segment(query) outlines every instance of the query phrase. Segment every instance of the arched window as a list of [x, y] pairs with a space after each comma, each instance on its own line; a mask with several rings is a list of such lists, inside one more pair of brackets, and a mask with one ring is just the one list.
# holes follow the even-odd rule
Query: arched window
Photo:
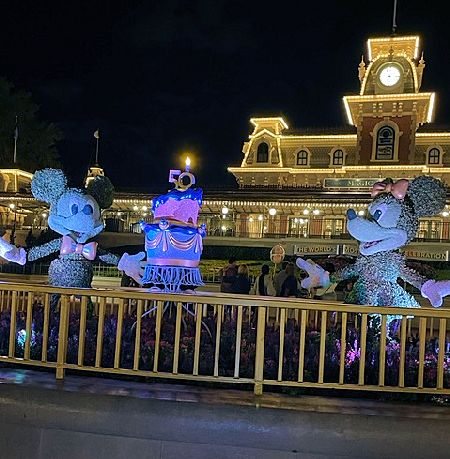
[[343, 150], [339, 149], [338, 149], [334, 151], [332, 157], [332, 165], [335, 166], [342, 166], [344, 163], [344, 154]]
[[259, 144], [257, 151], [257, 162], [260, 163], [264, 163], [268, 162], [269, 156], [269, 146], [267, 143], [263, 142]]
[[376, 144], [375, 159], [385, 161], [394, 160], [395, 156], [394, 148], [395, 144], [395, 131], [393, 127], [389, 126], [383, 126], [378, 129], [376, 140]]
[[297, 153], [296, 160], [296, 165], [299, 166], [307, 166], [308, 164], [308, 152], [305, 150], [301, 150]]
[[441, 163], [441, 153], [439, 149], [437, 148], [431, 148], [428, 153], [428, 164], [431, 165], [437, 165]]

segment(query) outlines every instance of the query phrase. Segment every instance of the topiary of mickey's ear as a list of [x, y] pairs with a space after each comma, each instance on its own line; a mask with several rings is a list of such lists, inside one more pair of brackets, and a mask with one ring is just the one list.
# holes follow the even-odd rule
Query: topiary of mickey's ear
[[91, 179], [87, 187], [87, 191], [97, 202], [100, 208], [105, 209], [111, 206], [113, 202], [114, 187], [111, 182], [107, 177], [103, 176], [97, 176], [92, 181]]
[[66, 190], [67, 188], [67, 179], [62, 170], [47, 168], [45, 169], [39, 170], [34, 173], [31, 184], [31, 190], [34, 197], [39, 200], [51, 204], [55, 204]]
[[446, 187], [443, 182], [435, 178], [428, 176], [419, 176], [411, 182], [407, 193], [413, 202], [415, 211], [418, 217], [429, 216], [433, 216], [439, 214], [444, 209], [446, 201]]

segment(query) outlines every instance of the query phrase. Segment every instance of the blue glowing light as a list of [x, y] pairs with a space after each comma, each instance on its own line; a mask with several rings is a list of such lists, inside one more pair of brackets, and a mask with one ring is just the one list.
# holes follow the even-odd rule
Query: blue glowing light
[[17, 334], [17, 342], [19, 346], [23, 348], [25, 344], [27, 336], [27, 334], [26, 330], [22, 329], [23, 330], [19, 330]]

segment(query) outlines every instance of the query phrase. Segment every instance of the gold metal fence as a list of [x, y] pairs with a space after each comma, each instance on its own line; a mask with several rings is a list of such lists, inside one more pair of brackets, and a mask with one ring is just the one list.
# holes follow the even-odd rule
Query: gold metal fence
[[450, 344], [448, 338], [449, 309], [418, 309], [357, 306], [331, 302], [209, 293], [199, 293], [194, 295], [149, 293], [141, 289], [70, 289], [28, 284], [1, 283], [0, 288], [0, 362], [55, 368], [57, 379], [64, 378], [65, 370], [74, 370], [146, 377], [253, 385], [256, 394], [262, 394], [263, 385], [356, 390], [450, 394]]

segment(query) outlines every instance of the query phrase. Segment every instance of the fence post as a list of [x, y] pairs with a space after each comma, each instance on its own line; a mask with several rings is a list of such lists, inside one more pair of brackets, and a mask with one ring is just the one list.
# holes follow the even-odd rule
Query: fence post
[[66, 357], [67, 352], [67, 348], [69, 317], [68, 297], [65, 295], [61, 295], [60, 304], [60, 318], [58, 339], [57, 362], [56, 375], [56, 379], [64, 379], [64, 375], [65, 371], [64, 368]]
[[257, 322], [256, 343], [255, 364], [255, 372], [254, 395], [262, 395], [263, 390], [264, 368], [264, 350], [265, 328], [265, 323], [266, 307], [260, 306], [257, 307], [258, 311]]

